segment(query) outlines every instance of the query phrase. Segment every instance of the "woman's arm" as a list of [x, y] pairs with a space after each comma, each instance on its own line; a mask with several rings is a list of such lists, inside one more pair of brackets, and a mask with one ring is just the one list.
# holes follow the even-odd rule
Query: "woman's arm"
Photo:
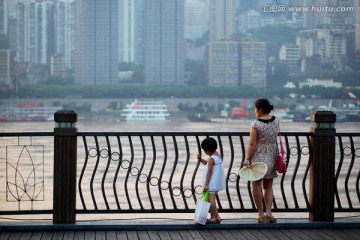
[[248, 147], [245, 160], [244, 163], [245, 166], [249, 166], [251, 163], [251, 159], [253, 155], [256, 146], [257, 134], [257, 130], [251, 126], [250, 131], [249, 145]]

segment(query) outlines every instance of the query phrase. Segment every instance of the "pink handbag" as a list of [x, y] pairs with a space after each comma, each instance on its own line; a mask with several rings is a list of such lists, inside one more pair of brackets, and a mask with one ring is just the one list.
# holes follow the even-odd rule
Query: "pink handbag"
[[285, 173], [287, 170], [286, 166], [286, 162], [284, 160], [284, 150], [281, 137], [280, 127], [279, 125], [279, 130], [280, 146], [280, 153], [277, 158], [277, 172], [280, 173]]

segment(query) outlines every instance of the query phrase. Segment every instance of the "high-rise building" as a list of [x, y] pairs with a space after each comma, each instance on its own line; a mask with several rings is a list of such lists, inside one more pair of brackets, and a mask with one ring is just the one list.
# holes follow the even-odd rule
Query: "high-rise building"
[[356, 12], [356, 21], [355, 26], [356, 24], [355, 37], [355, 49], [360, 55], [360, 0], [356, 0], [356, 6], [355, 4]]
[[239, 42], [235, 41], [226, 40], [222, 41], [214, 41], [209, 43], [208, 50], [208, 77], [210, 86], [238, 86], [240, 74], [239, 73], [239, 63], [240, 57], [239, 46]]
[[17, 4], [19, 0], [8, 0], [4, 1], [7, 2], [7, 16], [8, 14], [7, 21], [7, 31], [10, 48], [11, 49], [15, 52], [18, 45], [17, 44], [17, 28], [16, 9], [16, 4]]
[[[317, 27], [318, 23], [318, 17], [319, 17], [321, 13], [319, 13], [312, 11], [305, 11], [302, 13], [304, 16], [304, 27], [308, 29], [314, 29]], [[311, 0], [304, 0], [303, 5], [298, 5], [301, 6], [307, 7], [311, 8], [313, 6], [315, 6], [315, 1]]]
[[136, 44], [135, 51], [135, 62], [143, 65], [143, 61], [144, 61], [143, 57], [144, 47], [144, 38], [143, 23], [144, 25], [143, 18], [143, 2], [146, 0], [137, 0], [136, 9], [136, 17], [137, 21], [136, 22], [136, 28], [135, 32], [136, 36], [136, 41], [135, 46]]
[[11, 70], [12, 56], [11, 51], [10, 49], [6, 49], [0, 48], [0, 86], [5, 86], [9, 87], [12, 85], [11, 80]]
[[119, 0], [119, 62], [135, 62], [139, 63], [141, 58], [140, 56], [142, 51], [141, 47], [142, 37], [142, 1], [144, 0]]
[[294, 44], [285, 44], [281, 46], [279, 52], [279, 60], [286, 63], [290, 67], [294, 67], [299, 66], [300, 54], [300, 49], [298, 45]]
[[8, 20], [8, 31], [7, 36], [9, 41], [10, 49], [15, 52], [17, 47], [17, 19], [14, 17], [10, 17]]
[[305, 58], [314, 56], [315, 55], [319, 55], [319, 51], [318, 36], [318, 31], [316, 30], [301, 30], [303, 31], [299, 31], [296, 37], [296, 43], [300, 48], [300, 50], [301, 58]]
[[0, 34], [7, 34], [7, 30], [8, 24], [7, 25], [8, 18], [7, 1], [8, 0], [0, 0]]
[[[354, 12], [353, 10], [354, 4], [354, 0], [319, 0], [321, 1], [317, 1], [321, 5], [317, 8], [323, 11], [316, 11], [320, 13], [319, 24], [320, 25], [349, 25], [353, 24], [353, 16]], [[339, 8], [340, 8], [340, 11], [328, 10], [322, 10], [321, 6], [322, 7], [328, 7], [332, 9]]]
[[346, 26], [353, 25], [354, 7], [354, 0], [320, 0], [316, 1], [310, 0], [304, 0], [304, 7], [308, 7], [309, 11], [303, 11], [304, 19], [304, 26], [309, 29], [313, 29], [321, 27], [330, 28], [346, 28]]
[[321, 58], [319, 55], [315, 55], [311, 57], [305, 57], [301, 59], [301, 72], [302, 72], [309, 75], [319, 75], [321, 72]]
[[236, 6], [234, 0], [210, 0], [210, 19], [209, 40], [212, 41], [216, 40], [229, 39], [235, 32], [235, 24], [236, 20], [235, 16], [236, 12]]
[[66, 77], [66, 73], [64, 61], [64, 58], [62, 54], [55, 54], [51, 57], [50, 70], [50, 74], [51, 76], [62, 77]]
[[307, 0], [307, 4], [311, 11], [307, 11], [307, 14], [312, 17], [315, 21], [315, 26], [312, 28], [319, 27], [324, 27], [329, 28], [338, 26], [351, 25], [353, 24], [353, 14], [354, 0], [321, 0], [315, 1]]
[[260, 21], [261, 15], [260, 17], [260, 12], [253, 10], [249, 10], [240, 13], [238, 19], [239, 17], [239, 28], [240, 32], [245, 32], [251, 29], [256, 29], [260, 28]]
[[77, 0], [77, 32], [76, 49], [75, 72], [75, 84], [93, 84], [97, 85], [102, 84], [114, 84], [118, 83], [118, 0], [108, 0], [104, 1], [92, 0]]
[[349, 31], [340, 30], [322, 29], [316, 29], [314, 30], [303, 30], [299, 31], [296, 38], [297, 44], [300, 48], [301, 53], [303, 57], [310, 57], [316, 55], [320, 55], [323, 63], [331, 63], [334, 58], [339, 57], [345, 57], [347, 54], [347, 36]]
[[[316, 56], [320, 56], [321, 63], [330, 64], [338, 69], [342, 69], [344, 66], [349, 56], [349, 48], [353, 48], [354, 30], [330, 29], [314, 29], [312, 30], [302, 30], [298, 32], [296, 39], [297, 44], [300, 48], [301, 56], [302, 58], [306, 58]], [[352, 42], [350, 41], [352, 38]]]
[[16, 11], [17, 25], [17, 43], [16, 60], [19, 62], [29, 62], [37, 64], [49, 64], [51, 55], [54, 53], [54, 21], [53, 23], [54, 5], [52, 0], [44, 0], [40, 1], [34, 0], [20, 0], [17, 5]]
[[267, 84], [267, 60], [266, 47], [266, 43], [262, 41], [251, 39], [245, 39], [240, 42], [240, 79], [241, 85], [251, 85], [251, 86], [264, 88]]
[[55, 4], [55, 23], [56, 53], [62, 55], [64, 66], [68, 69], [74, 69], [75, 65], [75, 60], [76, 38], [76, 0], [57, 0]]
[[185, 45], [184, 36], [184, 1], [172, 0], [147, 0], [143, 2], [144, 10], [144, 51], [145, 83], [151, 84], [174, 85], [180, 85], [184, 84], [184, 49]]
[[7, 4], [8, 13], [9, 17], [16, 17], [16, 6], [18, 2], [23, 1], [21, 0], [4, 0], [7, 1], [8, 6]]
[[186, 0], [185, 3], [185, 38], [188, 39], [195, 40], [202, 37], [203, 36], [205, 32], [209, 30], [209, 9], [210, 11], [209, 4], [210, 0]]

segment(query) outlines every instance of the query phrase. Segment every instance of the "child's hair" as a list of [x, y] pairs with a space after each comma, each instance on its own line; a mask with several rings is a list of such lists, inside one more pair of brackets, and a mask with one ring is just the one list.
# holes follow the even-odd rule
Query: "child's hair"
[[204, 151], [208, 151], [212, 152], [216, 151], [217, 147], [217, 143], [215, 139], [213, 138], [209, 137], [207, 138], [206, 138], [202, 141], [201, 146], [201, 147]]

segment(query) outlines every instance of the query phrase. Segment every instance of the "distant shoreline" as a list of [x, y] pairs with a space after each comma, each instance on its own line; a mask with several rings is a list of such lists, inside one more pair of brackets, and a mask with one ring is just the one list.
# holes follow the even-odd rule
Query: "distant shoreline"
[[[144, 121], [132, 122], [119, 121], [110, 119], [104, 120], [83, 120], [79, 119], [76, 125], [78, 132], [235, 132], [249, 132], [250, 122], [243, 122], [239, 123], [229, 122], [216, 123], [210, 122], [191, 122], [185, 119], [179, 120], [173, 120], [162, 122], [148, 122]], [[1, 132], [50, 132], [54, 131], [55, 124], [52, 120], [45, 122], [0, 122]], [[281, 128], [282, 132], [310, 132], [311, 122], [281, 122]], [[337, 133], [360, 132], [360, 124], [357, 122], [340, 122], [335, 124], [336, 131]]]
[[[116, 120], [120, 119], [121, 110], [125, 107], [125, 105], [130, 103], [134, 100], [133, 98], [85, 99], [81, 98], [63, 99], [54, 98], [52, 99], [39, 99], [26, 98], [22, 99], [0, 99], [0, 105], [5, 106], [11, 106], [15, 107], [19, 103], [39, 103], [43, 106], [55, 106], [53, 105], [62, 106], [64, 105], [77, 106], [80, 110], [83, 105], [89, 104], [91, 111], [80, 111], [75, 110], [78, 114], [78, 118], [84, 120], [93, 120], [97, 121], [106, 120]], [[170, 97], [168, 98], [137, 98], [143, 100], [155, 100], [162, 101], [167, 105], [170, 115], [171, 120], [186, 120], [188, 114], [192, 114], [194, 112], [179, 111], [178, 104], [185, 104], [191, 106], [195, 106], [199, 104], [206, 104], [216, 106], [220, 104], [224, 105], [230, 102], [235, 102], [239, 104], [245, 102], [247, 109], [252, 109], [254, 99], [228, 98], [229, 99], [206, 98], [178, 98]], [[331, 101], [333, 107], [340, 107], [346, 104], [353, 103], [353, 99], [340, 99], [336, 100], [324, 99], [305, 99], [300, 102], [293, 99], [281, 100], [283, 99], [270, 99], [272, 104], [277, 108], [292, 108], [293, 106], [302, 107], [306, 110], [302, 110], [302, 115], [309, 117], [312, 111], [310, 107], [328, 106]], [[112, 110], [111, 105], [116, 102], [117, 108]], [[204, 114], [211, 115], [212, 113], [206, 113]], [[213, 113], [219, 113], [217, 111]]]

